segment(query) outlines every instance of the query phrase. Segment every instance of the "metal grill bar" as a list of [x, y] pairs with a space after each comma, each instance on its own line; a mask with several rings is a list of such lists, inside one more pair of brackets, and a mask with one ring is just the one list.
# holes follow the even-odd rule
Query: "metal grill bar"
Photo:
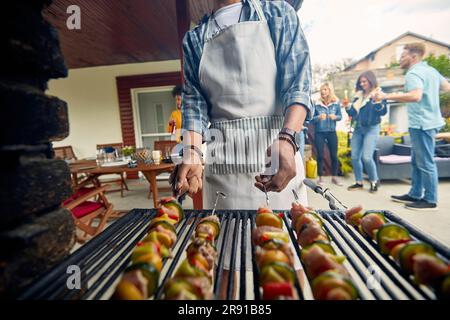
[[141, 211], [134, 211], [120, 219], [120, 223], [115, 223], [108, 227], [105, 231], [101, 233], [94, 239], [85, 244], [82, 248], [76, 251], [62, 261], [60, 263], [43, 274], [44, 275], [22, 293], [18, 298], [21, 299], [49, 299], [52, 291], [66, 290], [66, 285], [65, 287], [67, 267], [71, 265], [82, 265], [82, 262], [90, 258], [92, 252], [94, 256], [98, 252], [98, 248], [105, 243], [113, 236], [117, 234], [121, 229], [127, 226], [131, 227], [141, 225], [148, 215]]
[[[254, 246], [253, 241], [251, 241], [251, 245], [252, 257], [253, 257], [252, 262], [253, 274], [253, 278], [254, 296], [255, 300], [259, 300], [261, 299], [259, 287], [258, 282], [259, 284], [259, 271], [256, 263], [256, 259], [254, 258], [256, 255], [255, 244]], [[251, 230], [254, 230], [256, 227], [256, 222], [255, 215], [251, 215]]]
[[[148, 226], [156, 211], [152, 210], [135, 209], [120, 219], [48, 272], [20, 295], [18, 299], [109, 299], [118, 280], [129, 263], [129, 257], [135, 246], [148, 232]], [[391, 258], [378, 252], [377, 245], [371, 240], [365, 238], [343, 221], [343, 213], [338, 211], [318, 211], [324, 219], [324, 227], [332, 239], [338, 253], [347, 256], [348, 268], [361, 294], [361, 298], [372, 298], [369, 293], [376, 299], [436, 299], [434, 293], [428, 288], [414, 283], [410, 277], [403, 272]], [[248, 210], [239, 210], [227, 211], [223, 210], [216, 212], [221, 222], [221, 232], [216, 243], [218, 254], [217, 265], [214, 271], [214, 297], [218, 299], [223, 280], [223, 268], [226, 262], [230, 264], [229, 276], [226, 284], [225, 299], [235, 299], [236, 290], [240, 300], [249, 299], [251, 287], [247, 281], [248, 272], [246, 261], [247, 257], [252, 257], [252, 277], [254, 300], [260, 300], [259, 273], [255, 257], [255, 247], [248, 234], [256, 227], [255, 220], [256, 211]], [[177, 229], [178, 237], [173, 249], [173, 259], [165, 259], [160, 279], [160, 284], [154, 298], [160, 300], [163, 296], [163, 288], [178, 266], [198, 222], [205, 216], [211, 214], [210, 210], [199, 211], [185, 210], [185, 219]], [[450, 256], [450, 250], [435, 240], [430, 238], [406, 222], [389, 212], [384, 212], [387, 219], [406, 227], [414, 238], [431, 244], [442, 257], [448, 260]], [[66, 286], [67, 275], [66, 270], [69, 265], [79, 265], [83, 276], [81, 290], [68, 290]], [[376, 265], [381, 271], [381, 290], [372, 290], [366, 286], [369, 275], [366, 269], [371, 265]], [[290, 223], [290, 214], [286, 211], [283, 220], [298, 259], [300, 256], [300, 249]], [[294, 285], [300, 300], [305, 299], [305, 294], [311, 286], [306, 278], [302, 287], [297, 278]], [[234, 275], [239, 275], [238, 289], [234, 280]], [[236, 261], [239, 256], [240, 262]], [[240, 270], [236, 271], [238, 265]]]
[[[110, 245], [104, 246], [104, 252], [107, 253], [104, 259], [100, 260], [100, 262], [95, 265], [95, 269], [100, 269], [104, 267], [116, 254], [116, 250], [123, 248], [127, 243], [128, 245], [124, 251], [115, 261], [121, 261], [124, 257], [128, 256], [130, 251], [134, 248], [139, 241], [141, 239], [148, 233], [147, 229], [143, 229], [138, 226], [126, 235], [128, 232], [128, 228], [123, 231], [119, 233], [119, 239], [122, 239], [119, 247], [115, 245], [110, 240], [111, 247]], [[91, 292], [95, 291], [100, 284], [115, 268], [115, 264], [113, 262], [100, 276], [92, 286], [91, 286], [89, 291]], [[86, 270], [89, 270], [94, 265], [97, 259], [91, 259], [85, 266]], [[86, 278], [84, 280], [86, 282], [93, 278], [96, 273], [91, 272], [87, 272]], [[77, 292], [73, 290], [67, 295], [66, 299], [71, 299], [74, 295]], [[150, 216], [144, 218], [145, 223], [149, 223], [152, 217]], [[79, 298], [83, 299], [87, 296], [88, 292], [86, 292]], [[140, 231], [141, 231], [138, 237], [136, 237], [136, 233]], [[136, 230], [136, 232], [132, 231]]]
[[[235, 270], [235, 262], [238, 240], [239, 223], [241, 222], [240, 219], [239, 215], [235, 218], [233, 213], [230, 219], [234, 219], [235, 224], [234, 227], [232, 247], [230, 265], [230, 270]], [[234, 274], [229, 273], [231, 274], [228, 278], [228, 282], [226, 298], [228, 300], [232, 299], [233, 295], [234, 285]]]
[[224, 262], [224, 257], [225, 253], [224, 246], [226, 247], [228, 239], [229, 231], [228, 233], [230, 223], [229, 214], [230, 213], [218, 214], [221, 219], [221, 229], [225, 221], [225, 225], [224, 232], [221, 243], [216, 246], [219, 251], [218, 264], [215, 271], [214, 288], [213, 287], [214, 296], [217, 297], [219, 296], [220, 286], [222, 280], [223, 272], [222, 273]]
[[[353, 252], [358, 253], [357, 255], [366, 267], [368, 268], [372, 265], [371, 264], [363, 255], [359, 254], [358, 250], [354, 244], [346, 238], [342, 231], [340, 230], [329, 216], [324, 216], [325, 219], [332, 224], [335, 229], [338, 233], [344, 240], [346, 244], [350, 246], [353, 251]], [[381, 279], [381, 285], [391, 298], [396, 299], [396, 295], [386, 283], [384, 279]], [[379, 296], [375, 289], [375, 294], [379, 299]], [[396, 285], [401, 285], [401, 283], [397, 282]], [[409, 297], [413, 299], [413, 296]], [[325, 227], [328, 229], [328, 226]], [[369, 252], [365, 252], [368, 253], [369, 255]], [[359, 239], [356, 240], [359, 241]], [[338, 243], [338, 241], [335, 242]]]
[[242, 246], [241, 250], [240, 273], [240, 283], [239, 290], [240, 290], [239, 294], [240, 300], [245, 300], [246, 298], [246, 286], [247, 288], [246, 279], [246, 262], [247, 240], [247, 233], [248, 217], [248, 213], [246, 212], [242, 214], [241, 231], [241, 246]]
[[[361, 279], [366, 284], [369, 278], [367, 274], [358, 265], [356, 261], [353, 257], [354, 256], [348, 253], [348, 252], [337, 238], [335, 237], [334, 232], [331, 231], [329, 226], [325, 224], [324, 225], [324, 226], [328, 234], [332, 237], [334, 242], [339, 249], [346, 257], [349, 262], [353, 268], [357, 273]], [[380, 294], [376, 289], [373, 293], [375, 297], [379, 300], [383, 299], [382, 298]], [[369, 265], [367, 261], [364, 257], [360, 257], [363, 259], [360, 259], [363, 264], [367, 267]], [[351, 245], [350, 248], [352, 248], [353, 249]]]
[[[129, 251], [130, 253], [139, 241], [141, 239], [148, 233], [148, 230], [144, 229], [145, 230], [142, 230], [137, 238], [127, 246], [125, 250], [119, 256], [116, 261], [121, 261], [129, 256]], [[98, 279], [92, 286], [90, 289], [90, 291], [94, 292], [100, 285], [113, 271], [116, 268], [115, 263], [112, 263]], [[107, 257], [100, 267], [104, 265], [106, 262]], [[87, 296], [86, 294], [81, 297], [82, 299], [86, 297]], [[114, 255], [108, 255], [108, 257], [112, 257]], [[103, 286], [104, 288], [107, 286]], [[127, 261], [128, 263], [128, 258]]]

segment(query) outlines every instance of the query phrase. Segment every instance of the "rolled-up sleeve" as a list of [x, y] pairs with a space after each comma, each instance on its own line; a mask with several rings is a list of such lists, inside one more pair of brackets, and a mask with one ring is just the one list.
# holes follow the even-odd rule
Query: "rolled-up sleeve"
[[307, 120], [313, 119], [314, 111], [314, 106], [311, 100], [311, 68], [309, 48], [296, 12], [288, 3], [284, 3], [285, 13], [282, 17], [280, 35], [276, 44], [279, 88], [281, 101], [285, 111], [294, 104], [300, 104], [305, 106], [308, 111]]
[[184, 82], [182, 94], [182, 127], [184, 130], [193, 131], [203, 135], [205, 132], [209, 122], [208, 113], [208, 106], [206, 100], [201, 91], [200, 84], [198, 77], [198, 73], [200, 57], [198, 55], [198, 50], [193, 49], [196, 43], [192, 38], [192, 34], [188, 31], [183, 40], [183, 51], [184, 65], [183, 69], [184, 75]]

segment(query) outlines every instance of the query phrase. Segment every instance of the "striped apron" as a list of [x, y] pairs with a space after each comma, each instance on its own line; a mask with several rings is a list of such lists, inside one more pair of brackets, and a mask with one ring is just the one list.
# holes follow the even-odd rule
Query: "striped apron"
[[[227, 193], [227, 198], [219, 201], [217, 209], [248, 209], [255, 210], [265, 205], [265, 194], [254, 186], [256, 176], [263, 172], [266, 161], [266, 150], [276, 138], [283, 125], [283, 109], [278, 101], [276, 92], [277, 72], [275, 50], [268, 26], [259, 1], [250, 1], [258, 13], [259, 21], [247, 21], [229, 26], [213, 36], [209, 35], [213, 18], [209, 19], [205, 34], [205, 43], [200, 63], [199, 72], [200, 85], [211, 107], [209, 113], [211, 124], [208, 134], [203, 191], [203, 205], [205, 209], [212, 208], [217, 190]], [[307, 205], [306, 190], [302, 182], [304, 178], [303, 162], [298, 151], [295, 156], [297, 175], [281, 193], [269, 193], [270, 205], [272, 209], [290, 209], [293, 198], [292, 189], [296, 190], [303, 204]], [[225, 262], [227, 268], [228, 258]]]

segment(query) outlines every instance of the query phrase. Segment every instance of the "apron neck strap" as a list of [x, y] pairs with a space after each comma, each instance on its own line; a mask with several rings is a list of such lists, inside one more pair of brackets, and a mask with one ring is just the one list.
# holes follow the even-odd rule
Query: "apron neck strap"
[[[253, 7], [255, 10], [257, 14], [260, 21], [262, 22], [266, 22], [266, 19], [261, 6], [260, 0], [247, 0]], [[204, 41], [206, 41], [209, 37], [210, 27], [210, 23], [212, 23], [214, 13], [212, 13], [208, 19], [206, 23], [206, 27], [204, 35]]]
[[249, 1], [253, 6], [257, 13], [260, 21], [262, 22], [266, 22], [266, 19], [264, 15], [260, 1], [261, 0], [249, 0]]

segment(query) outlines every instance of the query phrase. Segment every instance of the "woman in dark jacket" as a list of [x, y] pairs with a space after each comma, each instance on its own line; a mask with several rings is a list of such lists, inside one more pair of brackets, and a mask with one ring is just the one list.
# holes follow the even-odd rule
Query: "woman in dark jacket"
[[325, 144], [329, 147], [332, 169], [332, 183], [338, 185], [342, 185], [337, 178], [339, 166], [337, 153], [338, 145], [338, 141], [336, 131], [336, 122], [342, 120], [341, 106], [330, 84], [326, 83], [321, 85], [320, 90], [321, 97], [315, 106], [315, 113], [312, 122], [315, 126], [315, 144], [317, 152], [318, 172], [319, 179], [318, 184], [323, 185], [323, 152]]
[[370, 193], [377, 192], [379, 184], [376, 165], [373, 157], [380, 131], [380, 127], [381, 117], [387, 113], [386, 101], [374, 101], [373, 97], [375, 93], [381, 90], [378, 86], [375, 74], [371, 71], [366, 71], [359, 76], [356, 86], [356, 93], [353, 102], [350, 106], [346, 106], [346, 111], [356, 123], [351, 142], [352, 156], [352, 164], [356, 182], [347, 189], [351, 191], [363, 188], [363, 163], [369, 177], [370, 185]]

